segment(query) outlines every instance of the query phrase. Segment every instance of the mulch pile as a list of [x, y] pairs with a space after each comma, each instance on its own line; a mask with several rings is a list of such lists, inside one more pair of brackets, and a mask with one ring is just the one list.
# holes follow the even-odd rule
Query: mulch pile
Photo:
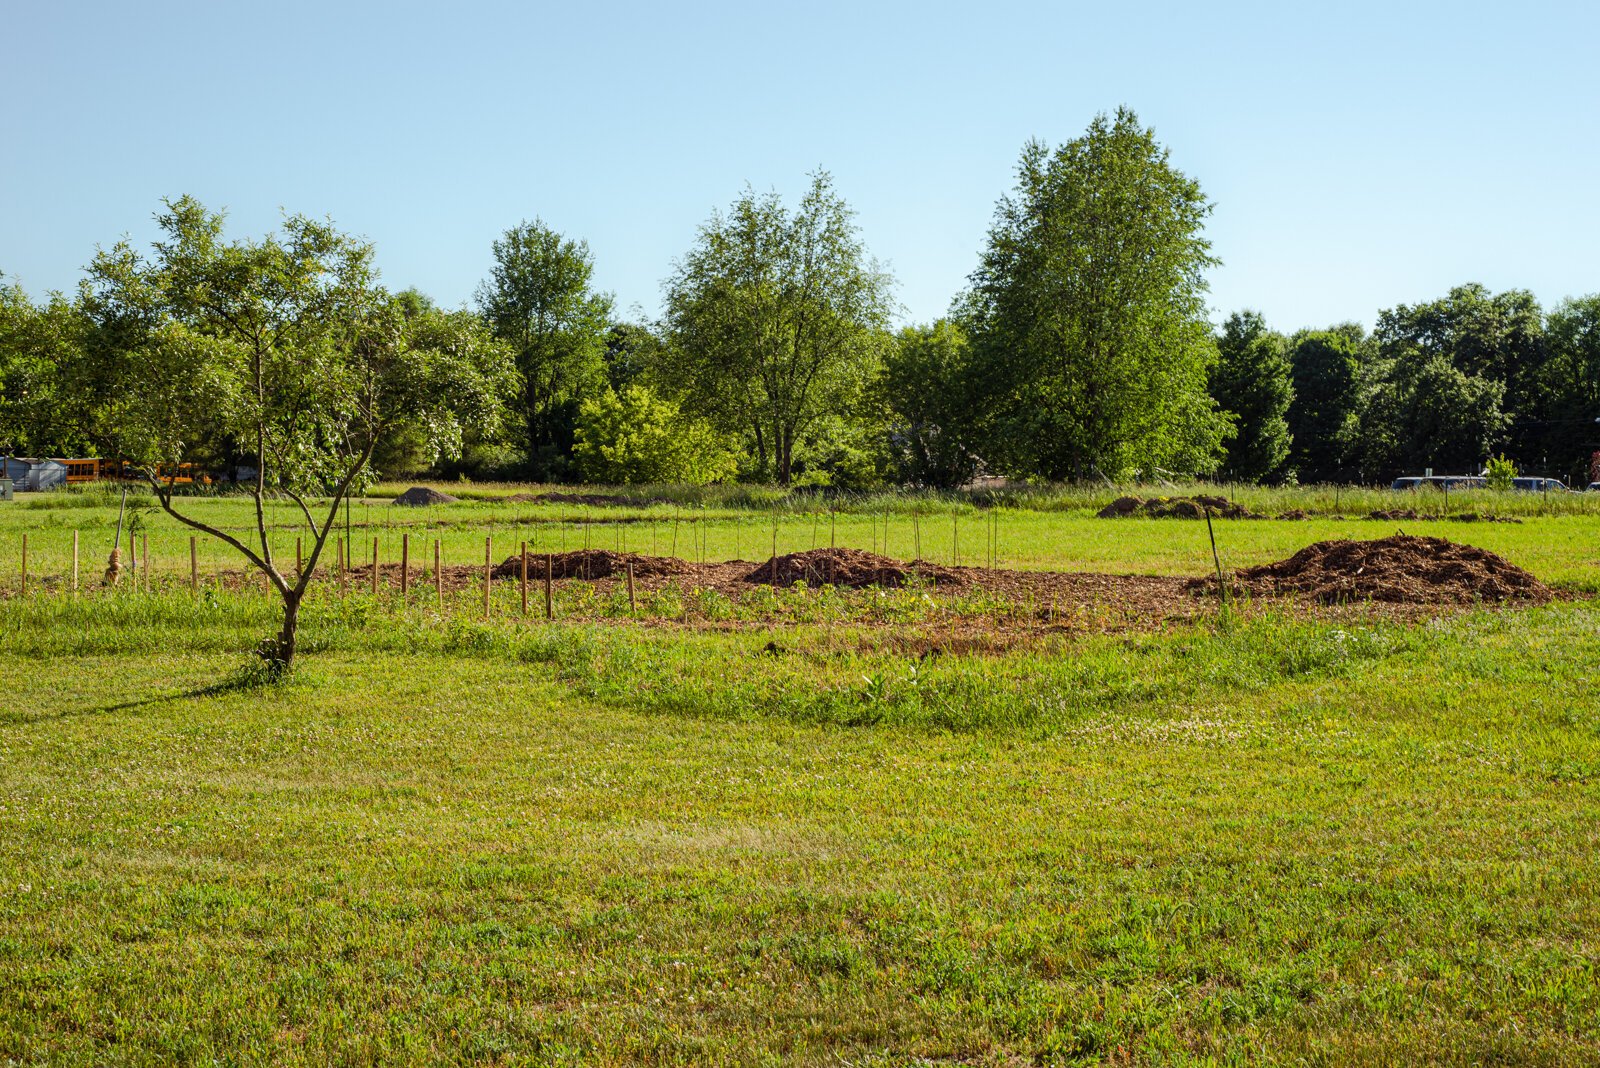
[[835, 587], [857, 589], [869, 587], [896, 588], [912, 584], [940, 586], [966, 586], [967, 580], [954, 569], [920, 561], [908, 563], [861, 550], [846, 548], [827, 548], [793, 553], [771, 559], [743, 577], [745, 582], [788, 587], [797, 582], [816, 587], [831, 585]]
[[1368, 515], [1369, 519], [1395, 521], [1399, 520], [1422, 521], [1485, 522], [1498, 523], [1522, 523], [1523, 519], [1516, 517], [1488, 515], [1483, 515], [1473, 512], [1468, 512], [1443, 515], [1420, 513], [1413, 509], [1375, 510]]
[[[626, 575], [630, 560], [635, 578], [681, 575], [691, 572], [695, 566], [680, 559], [598, 549], [584, 549], [548, 555], [551, 578], [597, 580]], [[521, 578], [521, 556], [513, 555], [496, 567], [493, 573], [496, 578]], [[547, 554], [529, 552], [528, 557], [528, 572], [530, 580], [542, 580], [546, 574]]]
[[1171, 498], [1159, 497], [1144, 499], [1134, 496], [1126, 496], [1115, 499], [1097, 514], [1101, 518], [1119, 518], [1140, 515], [1159, 518], [1203, 519], [1208, 509], [1213, 516], [1224, 518], [1253, 518], [1254, 513], [1221, 497], [1204, 495]]
[[414, 487], [395, 497], [392, 503], [399, 506], [418, 507], [439, 505], [458, 502], [458, 498], [443, 493], [426, 487]]
[[673, 503], [665, 498], [653, 497], [641, 498], [596, 494], [579, 494], [560, 492], [542, 493], [518, 493], [503, 499], [508, 503], [570, 504], [604, 507], [644, 507]]
[[[1527, 572], [1490, 551], [1441, 538], [1400, 535], [1374, 540], [1332, 540], [1315, 543], [1280, 562], [1240, 570], [1234, 574], [1234, 590], [1259, 595], [1297, 594], [1325, 604], [1371, 601], [1395, 604], [1440, 605], [1516, 601], [1542, 603], [1553, 598], [1553, 592]], [[1192, 589], [1215, 588], [1215, 578], [1190, 582]]]

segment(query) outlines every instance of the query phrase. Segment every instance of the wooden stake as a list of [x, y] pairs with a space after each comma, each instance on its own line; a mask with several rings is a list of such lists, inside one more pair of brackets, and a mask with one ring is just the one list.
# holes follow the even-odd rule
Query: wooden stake
[[552, 577], [553, 573], [553, 556], [547, 553], [544, 580], [545, 618], [548, 620], [553, 619]]
[[402, 533], [402, 555], [401, 588], [402, 600], [406, 597], [409, 587], [409, 533]]
[[491, 592], [492, 546], [492, 535], [487, 535], [485, 541], [485, 556], [483, 594], [484, 612], [485, 618], [489, 618], [491, 611], [491, 604], [490, 600]]
[[521, 612], [523, 616], [528, 616], [528, 597], [529, 591], [528, 568], [528, 544], [524, 540], [521, 544], [521, 552], [519, 564], [520, 568], [520, 586]]
[[197, 547], [197, 537], [192, 535], [190, 537], [191, 577], [191, 588], [192, 592], [198, 592], [198, 570]]
[[1224, 580], [1212, 526], [1210, 510], [1208, 506], [1204, 510], [1208, 534], [1213, 552], [1214, 561], [1218, 582], [1219, 596], [1225, 604], [1228, 599], [1228, 592]]
[[372, 566], [370, 586], [372, 595], [377, 596], [379, 588], [379, 539], [375, 535], [373, 539], [372, 552]]
[[954, 514], [952, 517], [952, 566], [958, 566], [958, 519]]
[[633, 561], [629, 558], [626, 564], [626, 575], [627, 587], [630, 609], [630, 615], [636, 615], [637, 613], [635, 594]]

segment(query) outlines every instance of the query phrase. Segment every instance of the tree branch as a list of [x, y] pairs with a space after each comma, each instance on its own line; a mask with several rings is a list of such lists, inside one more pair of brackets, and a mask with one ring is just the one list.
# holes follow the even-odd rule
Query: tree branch
[[217, 528], [179, 512], [172, 505], [170, 486], [164, 488], [156, 476], [146, 469], [143, 473], [146, 480], [152, 487], [164, 511], [182, 524], [215, 538], [234, 548], [269, 578], [282, 594], [286, 594], [289, 588], [286, 582], [269, 561], [262, 558], [240, 540]]

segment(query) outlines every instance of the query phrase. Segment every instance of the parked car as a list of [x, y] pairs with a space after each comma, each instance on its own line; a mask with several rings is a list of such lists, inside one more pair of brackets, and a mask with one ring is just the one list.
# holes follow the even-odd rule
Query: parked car
[[1553, 478], [1531, 477], [1518, 477], [1513, 480], [1513, 489], [1529, 492], [1567, 492], [1568, 488], [1561, 480]]
[[1441, 490], [1454, 490], [1480, 488], [1486, 487], [1487, 481], [1483, 476], [1409, 476], [1398, 478], [1391, 485], [1391, 490], [1414, 490], [1426, 485]]

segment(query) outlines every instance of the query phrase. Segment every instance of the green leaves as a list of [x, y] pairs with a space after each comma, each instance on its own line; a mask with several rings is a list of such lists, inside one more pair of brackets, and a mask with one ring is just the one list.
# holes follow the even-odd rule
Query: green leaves
[[1159, 465], [1204, 472], [1215, 467], [1226, 426], [1205, 395], [1206, 374], [1217, 355], [1205, 317], [1205, 271], [1216, 263], [1202, 229], [1210, 208], [1196, 183], [1170, 165], [1167, 153], [1131, 111], [1119, 109], [1113, 121], [1099, 115], [1084, 136], [1051, 152], [1039, 141], [1026, 145], [1019, 163], [1017, 189], [998, 205], [987, 248], [959, 309], [972, 336], [978, 368], [988, 387], [984, 457], [1012, 473], [1058, 478], [1086, 476], [1097, 470], [1112, 476]]
[[670, 345], [658, 377], [692, 413], [710, 420], [727, 433], [749, 433], [761, 468], [770, 464], [779, 484], [790, 484], [796, 443], [821, 415], [852, 410], [872, 379], [881, 358], [880, 336], [892, 309], [892, 278], [868, 257], [847, 203], [835, 192], [827, 172], [818, 172], [792, 216], [775, 193], [760, 197], [748, 190], [735, 201], [727, 215], [713, 214], [667, 284], [666, 302]]
[[1230, 480], [1256, 482], [1280, 476], [1291, 450], [1287, 415], [1293, 394], [1286, 338], [1268, 329], [1262, 316], [1255, 311], [1235, 312], [1225, 324], [1219, 343], [1220, 362], [1211, 370], [1210, 392], [1219, 407], [1236, 419], [1235, 433], [1228, 445], [1224, 468]]
[[580, 473], [586, 481], [615, 485], [647, 483], [701, 485], [731, 477], [737, 467], [727, 441], [704, 422], [684, 416], [676, 403], [659, 398], [645, 386], [631, 385], [584, 402], [580, 411], [574, 450]]
[[537, 219], [510, 229], [494, 246], [495, 267], [477, 293], [478, 306], [494, 335], [511, 348], [520, 377], [520, 407], [526, 429], [526, 450], [533, 475], [542, 479], [566, 474], [567, 454], [571, 446], [570, 417], [579, 402], [598, 393], [606, 382], [605, 339], [613, 302], [611, 296], [590, 291], [593, 262], [586, 242], [567, 240]]

